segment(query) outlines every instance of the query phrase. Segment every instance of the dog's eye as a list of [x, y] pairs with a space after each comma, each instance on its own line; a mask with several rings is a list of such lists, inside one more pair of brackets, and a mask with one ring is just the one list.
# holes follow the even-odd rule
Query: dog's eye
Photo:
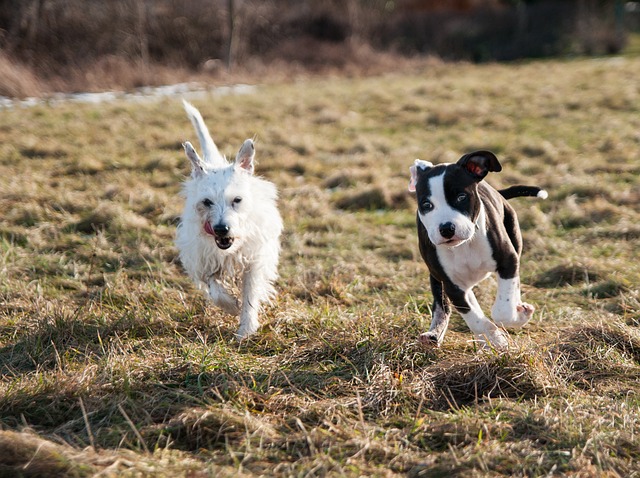
[[431, 211], [434, 207], [432, 203], [430, 201], [426, 200], [421, 203], [421, 209], [425, 212]]
[[240, 197], [235, 197], [232, 202], [233, 202], [234, 206], [235, 205], [239, 204], [242, 200], [242, 198]]
[[211, 208], [209, 207], [213, 206], [213, 202], [209, 199], [207, 198], [203, 200], [202, 203], [206, 208]]
[[460, 203], [466, 200], [468, 196], [466, 193], [461, 193], [457, 196], [456, 200], [459, 204]]

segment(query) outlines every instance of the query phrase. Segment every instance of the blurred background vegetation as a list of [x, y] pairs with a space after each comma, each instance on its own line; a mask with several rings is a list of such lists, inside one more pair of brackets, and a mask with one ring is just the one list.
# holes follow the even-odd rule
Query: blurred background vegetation
[[328, 71], [366, 72], [378, 65], [388, 66], [396, 60], [429, 56], [445, 59], [479, 62], [512, 60], [563, 55], [608, 54], [620, 52], [640, 23], [640, 3], [615, 0], [181, 0], [0, 0], [0, 96], [31, 96], [53, 91], [77, 91], [116, 88], [126, 89], [198, 78], [223, 77], [231, 72], [259, 75], [274, 71]]

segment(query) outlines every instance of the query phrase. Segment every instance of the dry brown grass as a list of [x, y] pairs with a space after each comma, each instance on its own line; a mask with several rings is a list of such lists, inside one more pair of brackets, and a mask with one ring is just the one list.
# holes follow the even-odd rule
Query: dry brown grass
[[[0, 473], [9, 476], [234, 476], [361, 476], [518, 475], [632, 476], [639, 473], [640, 312], [636, 225], [639, 221], [637, 158], [640, 93], [634, 81], [640, 74], [638, 60], [584, 61], [499, 65], [442, 65], [360, 79], [330, 77], [264, 85], [248, 96], [209, 96], [197, 101], [220, 146], [228, 155], [245, 137], [257, 134], [258, 170], [279, 186], [285, 225], [278, 299], [263, 313], [263, 326], [256, 338], [239, 346], [233, 339], [236, 321], [208, 305], [181, 270], [172, 241], [180, 208], [179, 183], [189, 172], [179, 143], [194, 136], [177, 98], [132, 104], [121, 101], [100, 105], [62, 104], [4, 111], [0, 118], [0, 335]], [[427, 269], [418, 256], [413, 199], [405, 193], [409, 165], [417, 157], [433, 161], [452, 160], [472, 148], [494, 149], [503, 162], [504, 172], [487, 179], [498, 188], [518, 181], [542, 185], [551, 193], [548, 201], [515, 200], [526, 242], [521, 276], [526, 300], [538, 306], [534, 321], [512, 337], [513, 348], [504, 354], [477, 352], [465, 323], [456, 315], [441, 349], [423, 349], [415, 339], [428, 325]], [[489, 311], [496, 285], [489, 279], [477, 293], [482, 306]]]
[[39, 96], [43, 91], [40, 82], [34, 72], [26, 66], [15, 61], [9, 58], [4, 52], [0, 51], [0, 96], [16, 98]]

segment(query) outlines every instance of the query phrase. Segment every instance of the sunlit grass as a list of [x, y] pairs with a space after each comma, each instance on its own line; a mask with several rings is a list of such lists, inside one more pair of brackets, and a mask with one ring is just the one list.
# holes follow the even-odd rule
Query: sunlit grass
[[[102, 470], [118, 475], [207, 473], [218, 476], [238, 473], [275, 475], [514, 474], [582, 473], [586, 476], [638, 473], [640, 321], [638, 243], [639, 230], [640, 61], [631, 58], [500, 65], [442, 65], [362, 79], [331, 77], [260, 86], [251, 95], [211, 96], [197, 102], [221, 150], [230, 157], [246, 137], [256, 136], [258, 172], [277, 184], [285, 227], [277, 300], [262, 313], [263, 327], [255, 338], [239, 346], [232, 337], [237, 321], [210, 306], [182, 272], [172, 240], [181, 208], [180, 183], [190, 171], [179, 144], [195, 137], [177, 98], [137, 104], [57, 105], [3, 111], [0, 117], [0, 424], [0, 465], [27, 469], [34, 476], [87, 476]], [[504, 171], [486, 179], [497, 188], [520, 182], [543, 186], [551, 196], [545, 201], [524, 198], [512, 201], [521, 219], [525, 246], [521, 273], [525, 300], [537, 306], [535, 318], [522, 332], [511, 334], [513, 347], [504, 355], [477, 352], [465, 323], [455, 314], [441, 349], [423, 349], [415, 339], [429, 324], [428, 274], [418, 254], [413, 200], [406, 191], [412, 160], [453, 161], [474, 147], [496, 151]], [[490, 279], [478, 289], [479, 302], [488, 313], [496, 288]]]

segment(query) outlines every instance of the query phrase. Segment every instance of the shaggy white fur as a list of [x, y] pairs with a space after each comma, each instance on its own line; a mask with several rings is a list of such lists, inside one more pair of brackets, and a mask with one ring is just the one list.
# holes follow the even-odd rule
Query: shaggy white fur
[[[253, 175], [255, 150], [253, 141], [249, 139], [244, 142], [237, 154], [234, 162], [230, 163], [220, 154], [198, 110], [188, 103], [184, 102], [185, 109], [196, 130], [203, 152], [203, 158], [199, 157], [190, 142], [184, 142], [185, 151], [192, 164], [191, 178], [184, 183], [183, 192], [185, 204], [176, 236], [176, 243], [183, 266], [198, 287], [205, 289], [215, 304], [230, 314], [240, 314], [240, 326], [235, 336], [240, 340], [245, 339], [257, 331], [259, 326], [258, 315], [261, 305], [275, 295], [273, 284], [276, 279], [280, 247], [279, 239], [283, 226], [277, 207], [277, 192], [274, 184]], [[228, 289], [238, 285], [241, 289], [239, 301]]]

